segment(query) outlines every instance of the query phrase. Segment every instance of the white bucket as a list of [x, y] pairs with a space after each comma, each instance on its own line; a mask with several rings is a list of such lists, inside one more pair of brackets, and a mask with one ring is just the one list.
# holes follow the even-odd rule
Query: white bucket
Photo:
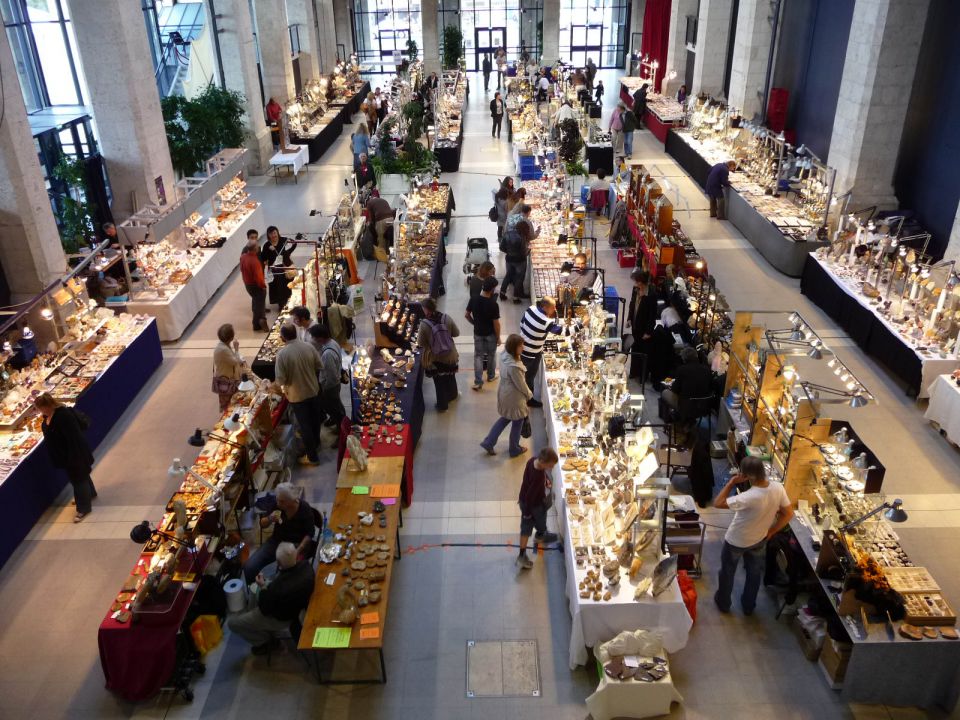
[[225, 583], [223, 587], [226, 597], [226, 601], [229, 612], [234, 613], [242, 611], [245, 607], [246, 603], [246, 585], [243, 579], [231, 579]]

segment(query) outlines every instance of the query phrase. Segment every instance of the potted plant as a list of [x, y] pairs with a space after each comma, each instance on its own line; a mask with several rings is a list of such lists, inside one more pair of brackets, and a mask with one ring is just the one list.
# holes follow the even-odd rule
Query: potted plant
[[444, 68], [451, 69], [458, 67], [460, 59], [463, 54], [462, 50], [463, 46], [463, 36], [459, 24], [455, 24], [445, 26], [443, 32], [443, 64]]
[[382, 196], [396, 196], [409, 190], [409, 178], [424, 171], [437, 172], [435, 158], [432, 152], [419, 142], [423, 126], [423, 106], [416, 102], [409, 102], [401, 109], [401, 113], [407, 124], [407, 131], [399, 152], [391, 139], [397, 129], [398, 121], [395, 115], [388, 116], [377, 132], [378, 142], [377, 149], [371, 163], [377, 176], [378, 187]]
[[52, 175], [66, 187], [66, 193], [56, 198], [55, 203], [57, 209], [56, 218], [63, 248], [67, 254], [77, 253], [81, 247], [86, 246], [90, 238], [95, 236], [94, 225], [92, 216], [95, 208], [87, 199], [85, 166], [83, 160], [79, 159], [72, 160], [62, 155]]
[[575, 195], [579, 193], [579, 188], [586, 182], [588, 171], [582, 162], [584, 143], [580, 134], [578, 122], [573, 119], [566, 119], [559, 124], [560, 136], [558, 147], [558, 156], [565, 168], [568, 176], [572, 182], [572, 191]]
[[243, 122], [245, 100], [242, 94], [211, 84], [201, 93], [193, 99], [172, 95], [160, 100], [173, 168], [181, 176], [194, 175], [202, 169], [205, 161], [216, 152], [228, 147], [239, 147], [243, 145], [246, 134]]

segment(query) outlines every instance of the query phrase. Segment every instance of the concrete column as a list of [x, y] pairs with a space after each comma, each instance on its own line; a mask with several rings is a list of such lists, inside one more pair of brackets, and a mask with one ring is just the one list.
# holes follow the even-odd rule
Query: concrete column
[[299, 63], [302, 81], [318, 78], [320, 74], [318, 44], [318, 32], [315, 9], [313, 0], [286, 0], [286, 7], [288, 22], [292, 25], [298, 25], [300, 46]]
[[944, 254], [944, 259], [949, 260], [954, 260], [960, 263], [960, 203], [958, 203], [957, 211], [947, 247]]
[[631, 53], [640, 51], [640, 45], [633, 46], [632, 41], [636, 33], [643, 33], [643, 29], [646, 0], [633, 0], [631, 10], [631, 19], [627, 37], [625, 39], [626, 44], [630, 51], [625, 56], [623, 68], [628, 74], [631, 68]]
[[[256, 43], [253, 32], [253, 25], [248, 0], [216, 0], [217, 20], [225, 84], [227, 88], [243, 94], [245, 98], [246, 147], [250, 150], [250, 168], [252, 172], [266, 173], [269, 168], [269, 160], [273, 152], [272, 139], [265, 120], [265, 111], [262, 105], [256, 57]], [[211, 9], [208, 3], [207, 12]]]
[[699, 93], [708, 93], [717, 97], [722, 93], [731, 17], [732, 13], [732, 0], [701, 0], [698, 20], [696, 54], [691, 92], [695, 95]]
[[315, 17], [318, 25], [319, 35], [319, 66], [322, 73], [327, 74], [333, 71], [337, 61], [337, 34], [335, 22], [334, 0], [310, 0], [315, 2]]
[[442, 63], [439, 52], [439, 37], [438, 0], [421, 0], [422, 46], [420, 50], [420, 56], [423, 62], [425, 75], [434, 72], [440, 73]]
[[[124, 0], [69, 0], [72, 24], [95, 119], [100, 148], [106, 164], [113, 193], [112, 215], [120, 222], [145, 204], [159, 201], [157, 178], [161, 181], [168, 202], [175, 198], [174, 176], [167, 142], [141, 6]], [[109, 37], [109, 52], [104, 44]]]
[[560, 14], [559, 9], [559, 0], [545, 0], [543, 4], [542, 18], [543, 30], [543, 39], [542, 60], [544, 64], [553, 65], [559, 57]]
[[9, 80], [3, 84], [4, 119], [0, 127], [0, 177], [5, 178], [0, 184], [0, 262], [13, 303], [24, 301], [37, 294], [66, 271], [66, 262], [34, 144], [7, 34], [0, 32], [0, 75]]
[[260, 69], [263, 85], [265, 102], [271, 97], [282, 105], [294, 98], [296, 94], [291, 57], [291, 50], [287, 14], [283, 3], [279, 3], [275, 0], [255, 0], [254, 5], [256, 30], [260, 60]]
[[838, 193], [853, 189], [852, 208], [877, 204], [881, 209], [898, 207], [893, 188], [894, 169], [912, 87], [929, 4], [929, 0], [857, 0], [854, 10], [832, 134], [828, 161], [837, 171], [836, 186]]
[[[346, 55], [343, 59], [347, 59], [354, 51], [354, 40], [350, 9], [350, 0], [331, 0], [333, 5], [335, 32], [336, 32], [336, 45], [343, 45]], [[336, 47], [334, 52], [336, 55]]]
[[750, 118], [760, 112], [772, 37], [772, 23], [768, 18], [771, 13], [769, 0], [740, 0], [730, 77], [729, 104], [741, 109], [743, 117]]
[[[671, 14], [669, 36], [670, 37], [666, 62], [666, 69], [661, 91], [665, 94], [674, 94], [685, 81], [684, 77], [686, 65], [687, 48], [685, 42], [687, 15], [697, 15], [697, 0], [673, 0], [671, 8]], [[671, 73], [676, 73], [675, 77], [670, 78]]]

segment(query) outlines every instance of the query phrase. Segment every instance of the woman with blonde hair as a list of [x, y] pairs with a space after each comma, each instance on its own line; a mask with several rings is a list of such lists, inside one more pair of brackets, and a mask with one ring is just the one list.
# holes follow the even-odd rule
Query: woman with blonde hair
[[35, 406], [42, 416], [41, 427], [46, 448], [55, 467], [64, 469], [73, 488], [76, 513], [73, 519], [75, 523], [82, 521], [92, 510], [92, 499], [98, 496], [90, 475], [94, 459], [91, 449], [84, 433], [90, 421], [83, 415], [74, 409], [63, 405], [48, 393], [43, 393], [35, 399]]
[[496, 455], [495, 444], [507, 425], [511, 425], [509, 444], [509, 457], [516, 457], [526, 452], [527, 448], [520, 444], [523, 423], [529, 414], [527, 402], [534, 396], [525, 379], [525, 367], [520, 359], [523, 346], [523, 338], [518, 334], [510, 334], [507, 339], [499, 358], [501, 374], [497, 397], [497, 408], [499, 416], [480, 445], [490, 455]]

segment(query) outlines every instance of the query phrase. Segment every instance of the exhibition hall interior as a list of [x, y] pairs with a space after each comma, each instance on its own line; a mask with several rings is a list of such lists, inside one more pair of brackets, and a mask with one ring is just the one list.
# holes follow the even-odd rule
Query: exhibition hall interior
[[952, 0], [0, 0], [0, 501], [6, 516], [0, 527], [0, 718], [265, 718], [612, 720], [623, 718], [879, 720], [960, 719], [960, 346], [960, 43], [960, 5]]

